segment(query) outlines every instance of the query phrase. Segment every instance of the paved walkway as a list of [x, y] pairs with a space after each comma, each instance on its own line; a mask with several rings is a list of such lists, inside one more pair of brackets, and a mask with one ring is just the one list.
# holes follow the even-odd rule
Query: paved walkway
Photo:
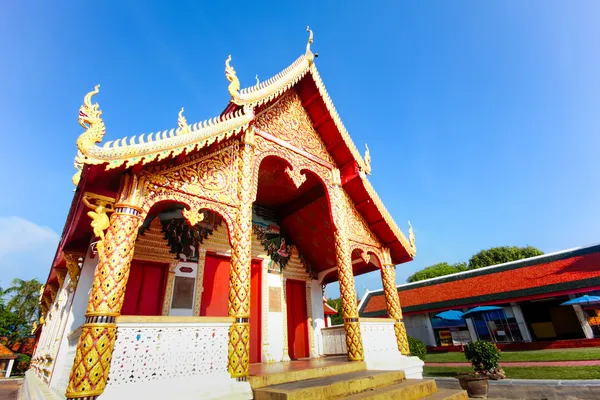
[[[500, 366], [505, 367], [550, 367], [554, 366], [558, 367], [581, 366], [600, 366], [600, 360], [581, 360], [577, 361], [548, 361], [526, 362], [500, 362]], [[424, 366], [435, 367], [470, 367], [472, 363], [464, 362], [450, 362], [446, 363], [432, 362], [426, 362]]]

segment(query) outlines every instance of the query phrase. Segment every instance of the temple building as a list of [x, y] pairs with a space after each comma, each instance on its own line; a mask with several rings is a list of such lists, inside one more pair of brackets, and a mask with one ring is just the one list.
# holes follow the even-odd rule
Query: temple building
[[[593, 245], [539, 256], [397, 286], [404, 313], [404, 320], [408, 335], [421, 339], [433, 351], [459, 351], [465, 343], [477, 340], [487, 340], [497, 343], [500, 348], [508, 350], [572, 347], [587, 347], [600, 345], [600, 301], [576, 300], [586, 295], [600, 296], [600, 245]], [[359, 306], [359, 315], [365, 318], [388, 317], [383, 290], [366, 291]], [[438, 317], [440, 313], [450, 310], [465, 312], [476, 307], [489, 307], [488, 311], [475, 314], [470, 318], [450, 320]]]
[[[323, 377], [339, 374], [338, 389], [348, 396], [361, 390], [388, 385], [390, 391], [406, 390], [437, 398], [467, 399], [462, 392], [440, 394], [433, 381], [406, 380], [421, 377], [423, 361], [410, 355], [395, 279], [396, 265], [411, 261], [417, 251], [411, 228], [407, 239], [398, 227], [369, 182], [370, 154], [361, 155], [344, 127], [315, 66], [311, 30], [305, 53], [275, 77], [242, 90], [230, 56], [224, 65], [231, 100], [220, 116], [201, 123], [188, 124], [181, 108], [176, 129], [104, 142], [105, 128], [99, 105], [91, 100], [99, 93], [99, 86], [85, 96], [78, 120], [84, 131], [77, 140], [75, 193], [50, 273], [39, 297], [43, 310], [41, 334], [24, 386], [25, 398], [132, 399], [266, 398], [274, 386], [304, 381], [303, 391]], [[380, 270], [390, 319], [359, 319], [354, 276]], [[326, 327], [326, 314], [336, 311], [324, 307], [323, 285], [339, 281], [344, 325]], [[359, 385], [344, 384], [352, 379], [365, 381]]]

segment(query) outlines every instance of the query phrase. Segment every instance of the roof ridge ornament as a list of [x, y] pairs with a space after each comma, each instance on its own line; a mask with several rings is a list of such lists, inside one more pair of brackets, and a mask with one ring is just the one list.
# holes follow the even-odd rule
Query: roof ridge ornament
[[365, 147], [366, 149], [364, 154], [365, 170], [366, 174], [370, 175], [371, 173], [371, 160], [370, 151], [367, 143], [365, 143]]
[[88, 93], [84, 97], [84, 104], [80, 107], [78, 119], [79, 124], [86, 130], [79, 136], [76, 142], [78, 149], [78, 153], [74, 161], [74, 166], [77, 170], [72, 179], [73, 183], [77, 186], [81, 176], [83, 166], [86, 160], [89, 156], [89, 150], [93, 148], [96, 144], [101, 142], [105, 133], [105, 126], [101, 116], [102, 112], [99, 108], [99, 103], [92, 104], [91, 101], [93, 96], [99, 93], [100, 84], [94, 86], [94, 90]]
[[235, 71], [234, 67], [229, 64], [232, 58], [230, 54], [225, 63], [225, 68], [226, 78], [230, 83], [228, 87], [229, 94], [232, 98], [236, 98], [239, 96], [240, 86], [240, 82]]
[[181, 135], [191, 133], [191, 129], [187, 122], [186, 118], [183, 116], [184, 108], [185, 107], [182, 107], [178, 115], [178, 125], [180, 129], [180, 130], [177, 134], [177, 135]]
[[415, 237], [411, 223], [408, 220], [409, 232], [409, 243], [411, 248], [413, 249], [414, 253], [416, 253]]
[[312, 52], [310, 47], [313, 42], [313, 31], [309, 28], [311, 27], [307, 26], [305, 31], [309, 32], [309, 38], [306, 47], [305, 58], [308, 60], [309, 64], [313, 64], [315, 58], [318, 57], [318, 53], [314, 54]]

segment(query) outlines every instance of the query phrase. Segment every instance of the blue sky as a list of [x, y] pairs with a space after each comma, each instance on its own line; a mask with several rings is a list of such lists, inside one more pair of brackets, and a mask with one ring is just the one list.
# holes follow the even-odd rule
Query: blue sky
[[[76, 118], [84, 95], [100, 82], [99, 101], [107, 128], [106, 140], [175, 127], [178, 110], [184, 105], [189, 123], [218, 115], [229, 100], [223, 62], [230, 53], [244, 87], [254, 84], [256, 73], [263, 81], [287, 66], [304, 52], [307, 23], [315, 32], [314, 50], [321, 54], [316, 63], [335, 105], [359, 149], [367, 142], [371, 150], [373, 171], [371, 181], [402, 229], [410, 218], [416, 234], [418, 258], [398, 268], [398, 283], [416, 270], [440, 261], [462, 262], [481, 249], [501, 245], [532, 245], [548, 252], [599, 242], [600, 196], [600, 23], [600, 3], [547, 1], [373, 2], [114, 2], [9, 2], [0, 12], [0, 130], [3, 142], [0, 169], [3, 187], [0, 199], [0, 286], [6, 286], [14, 276], [45, 279], [72, 196], [72, 159], [76, 152], [75, 141], [81, 131]], [[382, 287], [378, 274], [357, 278], [358, 293]]]

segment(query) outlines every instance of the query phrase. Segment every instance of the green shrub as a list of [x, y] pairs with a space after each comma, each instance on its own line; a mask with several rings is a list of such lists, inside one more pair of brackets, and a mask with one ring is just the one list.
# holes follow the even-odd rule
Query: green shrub
[[485, 341], [475, 341], [466, 345], [464, 351], [466, 358], [470, 361], [477, 372], [488, 373], [493, 373], [499, 369], [500, 352], [495, 344]]
[[420, 358], [421, 360], [425, 360], [425, 359], [427, 352], [425, 344], [420, 340], [412, 337], [408, 336], [408, 340], [410, 352], [412, 356], [416, 356]]

